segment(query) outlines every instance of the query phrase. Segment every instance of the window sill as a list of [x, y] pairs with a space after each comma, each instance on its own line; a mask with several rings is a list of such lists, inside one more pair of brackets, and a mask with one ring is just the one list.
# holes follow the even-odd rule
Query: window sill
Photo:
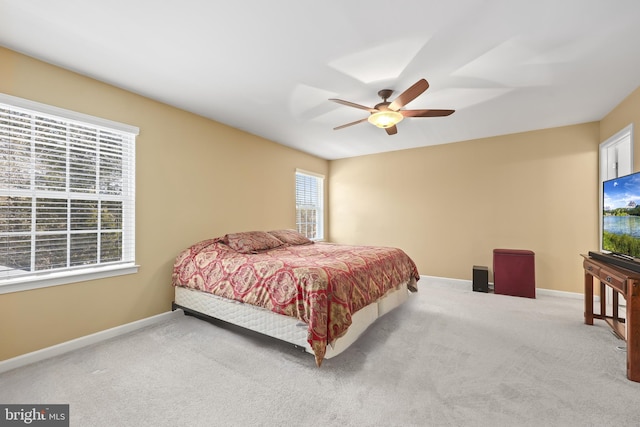
[[126, 265], [120, 265], [91, 268], [75, 271], [70, 271], [45, 274], [34, 277], [35, 276], [0, 281], [0, 294], [10, 293], [30, 290], [74, 283], [79, 282], [137, 273], [139, 268], [139, 265], [128, 264]]

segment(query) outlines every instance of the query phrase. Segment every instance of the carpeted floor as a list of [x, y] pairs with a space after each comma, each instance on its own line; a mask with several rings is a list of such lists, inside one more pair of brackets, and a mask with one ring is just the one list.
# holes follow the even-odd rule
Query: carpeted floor
[[420, 281], [420, 293], [413, 294], [406, 305], [378, 320], [349, 350], [316, 368], [312, 356], [270, 339], [213, 325], [191, 317], [180, 317], [105, 342], [0, 375], [0, 403], [69, 403], [72, 426], [538, 426], [637, 426], [640, 422], [640, 384], [626, 380], [626, 354], [617, 348], [625, 343], [615, 338], [602, 321], [591, 327], [583, 324], [583, 301], [546, 296], [530, 299], [478, 293]]

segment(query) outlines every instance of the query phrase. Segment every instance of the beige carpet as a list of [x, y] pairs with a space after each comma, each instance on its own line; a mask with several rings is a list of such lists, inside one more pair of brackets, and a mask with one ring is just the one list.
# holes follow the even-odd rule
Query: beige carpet
[[477, 293], [424, 282], [404, 307], [378, 320], [350, 349], [316, 369], [313, 357], [274, 340], [213, 325], [194, 318], [181, 317], [112, 340], [0, 375], [0, 403], [70, 403], [71, 426], [555, 426], [637, 426], [640, 422], [640, 384], [626, 380], [626, 354], [616, 348], [622, 344], [601, 321], [592, 326], [584, 326], [582, 300], [542, 296], [532, 299]]

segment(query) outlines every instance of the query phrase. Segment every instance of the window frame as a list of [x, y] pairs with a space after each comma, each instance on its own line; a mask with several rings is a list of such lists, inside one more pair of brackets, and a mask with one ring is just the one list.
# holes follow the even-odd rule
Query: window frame
[[[603, 190], [603, 182], [614, 177], [610, 177], [606, 169], [611, 163], [606, 159], [609, 148], [616, 148], [615, 168], [617, 177], [626, 175], [634, 172], [634, 126], [632, 122], [607, 139], [599, 144], [599, 236], [599, 251], [603, 251], [603, 243], [602, 239], [603, 233]], [[623, 143], [628, 142], [628, 150], [623, 156], [629, 159], [629, 169], [621, 173], [618, 163], [619, 150], [625, 150]]]
[[[325, 176], [321, 174], [316, 173], [300, 169], [295, 169], [295, 186], [296, 224], [296, 230], [300, 232], [313, 241], [321, 241], [325, 240], [325, 214], [324, 210], [325, 202]], [[317, 200], [318, 204], [314, 206], [316, 210], [316, 237], [310, 237], [299, 228], [300, 224], [298, 221], [299, 216], [298, 213], [298, 175], [316, 179], [319, 188], [318, 190], [319, 196]]]
[[[122, 242], [122, 261], [101, 264], [97, 262], [86, 266], [66, 267], [62, 270], [58, 269], [31, 271], [31, 274], [12, 277], [10, 273], [3, 276], [0, 270], [0, 294], [22, 291], [110, 277], [136, 273], [139, 268], [135, 261], [135, 149], [136, 137], [139, 133], [139, 128], [133, 126], [72, 111], [5, 94], [0, 93], [0, 103], [6, 105], [10, 108], [25, 110], [30, 114], [50, 117], [56, 120], [127, 135], [128, 143], [127, 157], [123, 159], [122, 169], [127, 171], [128, 180], [124, 185], [126, 189], [118, 200], [128, 200], [127, 211], [122, 213]], [[31, 192], [30, 198], [38, 198], [38, 190], [34, 188], [32, 183], [32, 188], [24, 193]], [[69, 152], [67, 147], [66, 159], [69, 159]], [[68, 175], [65, 179], [68, 185], [70, 179]], [[31, 229], [30, 234], [36, 233], [36, 229]], [[101, 228], [97, 227], [96, 232], [100, 233]], [[71, 254], [69, 247], [67, 257]], [[124, 243], [125, 239], [129, 239], [128, 243]], [[81, 196], [87, 193], [77, 193]], [[13, 189], [9, 188], [10, 194]], [[75, 199], [70, 197], [70, 201]]]

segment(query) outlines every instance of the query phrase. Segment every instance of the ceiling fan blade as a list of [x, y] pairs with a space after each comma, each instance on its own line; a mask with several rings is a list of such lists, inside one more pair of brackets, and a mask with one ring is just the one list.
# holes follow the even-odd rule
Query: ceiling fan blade
[[397, 134], [397, 128], [395, 125], [387, 128], [385, 128], [385, 129], [388, 135], [392, 135]]
[[342, 100], [338, 99], [328, 99], [331, 101], [348, 106], [368, 111], [372, 113], [379, 111], [373, 108], [364, 106], [347, 101]]
[[450, 115], [456, 111], [454, 110], [440, 109], [424, 109], [420, 110], [401, 110], [400, 113], [405, 117], [439, 117], [446, 116]]
[[429, 85], [425, 79], [421, 79], [406, 90], [397, 97], [388, 107], [388, 108], [392, 110], [397, 111], [404, 106], [413, 100], [418, 96], [428, 89]]
[[337, 130], [345, 128], [368, 120], [368, 118], [363, 118], [365, 119], [360, 119], [360, 120], [345, 124], [334, 128], [334, 130]]

